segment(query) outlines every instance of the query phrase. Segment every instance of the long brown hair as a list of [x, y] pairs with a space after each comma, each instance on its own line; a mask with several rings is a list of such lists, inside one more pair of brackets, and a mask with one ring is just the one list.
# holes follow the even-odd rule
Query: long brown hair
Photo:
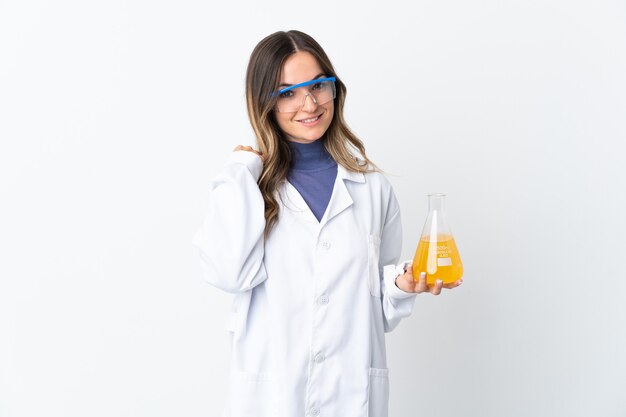
[[298, 51], [310, 52], [316, 59], [325, 75], [336, 78], [336, 97], [334, 101], [334, 115], [329, 127], [324, 135], [324, 146], [334, 160], [348, 170], [356, 172], [366, 172], [378, 168], [367, 158], [362, 141], [351, 132], [343, 118], [343, 110], [346, 94], [346, 87], [337, 75], [327, 55], [321, 47], [311, 36], [299, 31], [292, 30], [286, 32], [280, 31], [267, 36], [257, 44], [250, 57], [246, 77], [246, 97], [248, 116], [256, 137], [258, 149], [265, 157], [263, 170], [258, 183], [265, 203], [265, 217], [266, 221], [265, 234], [266, 238], [278, 220], [279, 206], [276, 197], [276, 191], [286, 178], [292, 162], [291, 151], [284, 134], [278, 125], [274, 112], [276, 97], [272, 93], [278, 89], [282, 67], [287, 58]]

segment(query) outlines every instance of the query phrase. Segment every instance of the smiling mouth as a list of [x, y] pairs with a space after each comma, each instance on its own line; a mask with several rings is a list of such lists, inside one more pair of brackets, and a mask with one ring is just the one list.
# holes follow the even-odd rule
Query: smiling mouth
[[296, 121], [303, 123], [311, 123], [316, 121], [319, 120], [322, 115], [321, 113], [320, 115], [310, 118], [298, 120]]

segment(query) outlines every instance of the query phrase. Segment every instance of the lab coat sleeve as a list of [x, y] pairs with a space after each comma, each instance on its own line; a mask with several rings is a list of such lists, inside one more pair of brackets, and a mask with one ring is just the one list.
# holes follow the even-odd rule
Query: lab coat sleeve
[[193, 237], [193, 244], [199, 251], [201, 257], [204, 277], [207, 282], [216, 287], [231, 293], [239, 293], [247, 291], [264, 281], [267, 277], [263, 263], [265, 218], [264, 213], [264, 201], [257, 183], [262, 171], [262, 161], [255, 153], [244, 151], [238, 151], [232, 153], [222, 172], [209, 182], [209, 198], [208, 211], [200, 228]]
[[405, 263], [397, 265], [402, 243], [402, 226], [399, 205], [392, 191], [390, 201], [381, 238], [380, 255], [380, 261], [379, 265], [383, 266], [382, 276], [383, 282], [381, 287], [383, 291], [382, 298], [384, 318], [384, 326], [385, 332], [390, 332], [398, 325], [402, 318], [407, 317], [411, 314], [417, 293], [409, 293], [402, 290], [396, 286], [395, 281], [396, 277], [402, 273]]

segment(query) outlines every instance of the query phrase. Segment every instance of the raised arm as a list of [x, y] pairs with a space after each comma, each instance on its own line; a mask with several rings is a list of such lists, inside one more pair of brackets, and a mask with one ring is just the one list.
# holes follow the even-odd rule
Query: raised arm
[[224, 168], [209, 184], [209, 199], [208, 210], [201, 227], [194, 236], [193, 243], [198, 249], [202, 260], [204, 279], [212, 285], [230, 293], [238, 293], [247, 291], [261, 283], [267, 278], [263, 263], [264, 249], [264, 232], [265, 224], [263, 199], [257, 183], [262, 171], [263, 166], [261, 157], [253, 151], [239, 150], [244, 147], [238, 147], [232, 154]]

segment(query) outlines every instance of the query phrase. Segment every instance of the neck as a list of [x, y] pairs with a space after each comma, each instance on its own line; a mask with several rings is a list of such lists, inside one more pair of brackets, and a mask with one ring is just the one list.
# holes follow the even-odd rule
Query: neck
[[298, 170], [317, 170], [331, 167], [335, 165], [335, 162], [325, 148], [322, 139], [306, 144], [294, 142], [289, 142], [292, 153], [292, 164], [291, 169]]

